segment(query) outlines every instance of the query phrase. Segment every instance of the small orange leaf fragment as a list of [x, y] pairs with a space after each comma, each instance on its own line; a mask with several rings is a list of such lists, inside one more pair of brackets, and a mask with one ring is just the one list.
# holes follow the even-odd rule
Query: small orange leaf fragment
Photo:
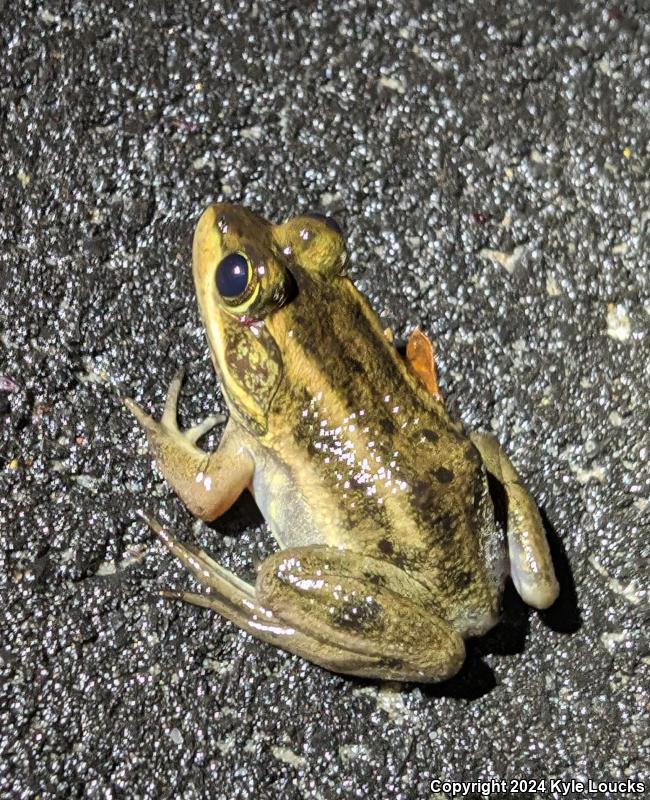
[[406, 361], [412, 373], [417, 376], [428, 392], [438, 399], [442, 399], [437, 380], [437, 372], [435, 362], [435, 352], [433, 344], [429, 339], [419, 328], [415, 328], [409, 337], [406, 349]]

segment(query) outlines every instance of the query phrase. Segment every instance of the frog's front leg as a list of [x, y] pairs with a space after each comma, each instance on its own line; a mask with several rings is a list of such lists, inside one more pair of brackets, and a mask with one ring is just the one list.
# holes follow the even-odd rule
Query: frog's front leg
[[207, 453], [196, 446], [197, 440], [224, 418], [212, 416], [184, 433], [179, 429], [177, 421], [177, 405], [183, 374], [180, 370], [171, 383], [162, 419], [157, 421], [147, 414], [131, 399], [125, 399], [125, 405], [134, 415], [147, 434], [150, 449], [163, 475], [193, 514], [205, 520], [213, 520], [229, 508], [245, 488], [249, 487], [254, 471], [254, 461], [242, 441], [243, 436], [236, 422], [231, 419], [226, 426], [218, 449], [212, 453]]
[[523, 484], [514, 467], [493, 436], [482, 433], [473, 433], [470, 437], [480, 454], [487, 470], [502, 486], [506, 494], [507, 504], [507, 537], [512, 580], [519, 594], [526, 603], [540, 609], [549, 608], [559, 595], [559, 586], [556, 578], [544, 527], [534, 500]]

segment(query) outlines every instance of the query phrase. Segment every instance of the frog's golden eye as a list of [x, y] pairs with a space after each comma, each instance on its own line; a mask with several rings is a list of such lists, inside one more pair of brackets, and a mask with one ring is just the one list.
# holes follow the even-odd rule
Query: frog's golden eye
[[253, 279], [253, 271], [250, 261], [243, 253], [235, 252], [224, 257], [217, 266], [215, 277], [218, 292], [228, 305], [239, 305], [247, 298], [252, 289]]

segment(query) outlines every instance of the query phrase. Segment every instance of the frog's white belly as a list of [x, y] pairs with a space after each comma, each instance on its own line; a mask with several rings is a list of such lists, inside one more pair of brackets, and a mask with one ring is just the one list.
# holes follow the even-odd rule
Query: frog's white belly
[[311, 509], [300, 492], [296, 489], [294, 481], [288, 468], [267, 452], [256, 446], [253, 452], [256, 464], [252, 484], [252, 492], [259, 508], [281, 549], [327, 543], [320, 531], [320, 527]]

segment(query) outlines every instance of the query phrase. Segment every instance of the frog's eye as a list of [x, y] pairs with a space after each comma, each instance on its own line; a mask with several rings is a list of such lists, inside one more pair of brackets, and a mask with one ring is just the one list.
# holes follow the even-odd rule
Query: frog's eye
[[248, 246], [246, 251], [236, 251], [224, 257], [218, 264], [215, 271], [215, 283], [219, 300], [231, 314], [249, 319], [263, 319], [267, 314], [283, 305], [290, 297], [293, 287], [291, 275], [273, 256], [271, 252], [263, 254]]
[[216, 284], [218, 292], [226, 302], [232, 302], [239, 299], [245, 292], [251, 282], [252, 272], [250, 261], [241, 253], [232, 253], [222, 259], [216, 270]]
[[340, 236], [342, 236], [342, 230], [338, 223], [331, 217], [326, 215], [319, 212], [306, 212], [303, 216], [311, 218], [320, 220], [332, 230]]

